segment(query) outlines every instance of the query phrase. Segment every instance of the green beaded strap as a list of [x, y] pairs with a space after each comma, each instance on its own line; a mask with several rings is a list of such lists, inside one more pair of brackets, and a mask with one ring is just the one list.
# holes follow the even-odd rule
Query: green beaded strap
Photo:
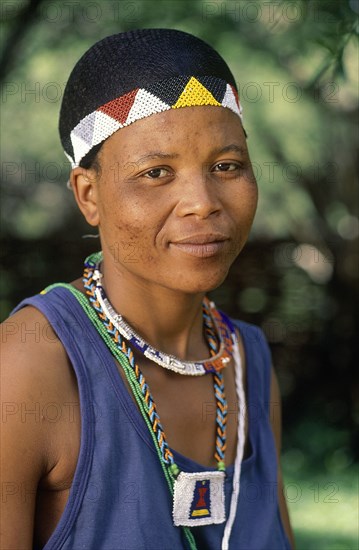
[[[150, 433], [166, 480], [171, 494], [173, 496], [173, 490], [174, 478], [178, 472], [171, 468], [167, 468], [165, 463], [163, 463], [160, 450], [158, 446], [156, 436], [149, 421], [146, 410], [146, 404], [143, 396], [138, 386], [135, 373], [129, 364], [126, 354], [119, 349], [109, 335], [106, 329], [99, 319], [97, 314], [90, 304], [86, 296], [71, 285], [66, 283], [55, 283], [45, 288], [40, 294], [45, 294], [53, 289], [60, 288], [66, 288], [76, 298], [87, 316], [115, 358], [119, 363], [123, 369], [142, 416]], [[188, 527], [182, 527], [188, 542], [191, 550], [197, 550], [196, 544], [193, 535]]]

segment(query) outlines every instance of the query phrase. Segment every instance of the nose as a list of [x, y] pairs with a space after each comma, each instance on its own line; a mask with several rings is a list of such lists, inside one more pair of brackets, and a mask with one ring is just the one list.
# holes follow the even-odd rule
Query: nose
[[176, 214], [181, 217], [193, 215], [199, 218], [204, 219], [216, 214], [221, 210], [221, 204], [216, 183], [206, 174], [201, 173], [199, 174], [188, 174], [179, 184], [179, 199], [175, 209]]

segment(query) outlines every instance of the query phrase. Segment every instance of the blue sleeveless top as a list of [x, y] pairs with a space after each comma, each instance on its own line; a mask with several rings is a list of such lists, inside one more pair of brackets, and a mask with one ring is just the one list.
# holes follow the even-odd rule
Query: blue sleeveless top
[[[47, 292], [22, 301], [14, 311], [28, 305], [34, 306], [45, 315], [66, 350], [76, 375], [79, 389], [81, 416], [81, 445], [73, 482], [65, 509], [58, 524], [43, 550], [188, 550], [188, 543], [182, 529], [173, 525], [172, 514], [172, 499], [148, 429], [121, 377], [115, 360], [73, 294], [65, 288], [56, 287]], [[246, 357], [247, 383], [246, 391], [251, 453], [242, 463], [238, 507], [229, 542], [229, 550], [291, 550], [280, 518], [277, 496], [277, 463], [275, 446], [269, 415], [271, 361], [268, 346], [260, 329], [240, 321], [234, 321], [243, 339]], [[198, 550], [220, 550], [225, 523], [191, 528]], [[182, 471], [195, 472], [210, 470], [174, 451], [175, 460]], [[225, 484], [226, 517], [228, 518], [233, 478], [233, 466], [228, 466]]]

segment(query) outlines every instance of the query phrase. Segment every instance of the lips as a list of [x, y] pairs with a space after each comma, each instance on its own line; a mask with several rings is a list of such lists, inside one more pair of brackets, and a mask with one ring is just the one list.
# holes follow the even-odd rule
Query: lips
[[170, 242], [170, 247], [189, 255], [201, 258], [208, 258], [216, 255], [223, 251], [226, 246], [229, 239], [226, 235], [211, 233], [207, 234], [193, 235], [179, 239]]
[[172, 244], [207, 244], [217, 242], [222, 242], [229, 239], [228, 237], [222, 234], [212, 233], [207, 234], [200, 234], [182, 238], [172, 242]]

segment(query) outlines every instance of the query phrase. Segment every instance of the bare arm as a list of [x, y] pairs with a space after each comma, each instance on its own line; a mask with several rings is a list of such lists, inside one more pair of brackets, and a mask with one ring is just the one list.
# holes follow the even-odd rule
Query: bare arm
[[280, 462], [281, 446], [281, 400], [278, 382], [273, 368], [272, 367], [271, 386], [271, 399], [270, 408], [272, 429], [274, 434], [278, 459], [278, 496], [279, 506], [282, 522], [287, 535], [293, 549], [295, 548], [295, 544], [293, 532], [291, 527], [287, 505], [284, 495], [282, 473]]
[[10, 550], [27, 550], [33, 548], [36, 502], [36, 494], [40, 480], [57, 465], [58, 458], [56, 452], [56, 425], [49, 425], [43, 413], [46, 408], [46, 403], [58, 401], [58, 392], [62, 384], [59, 376], [65, 356], [63, 348], [51, 330], [46, 319], [35, 308], [27, 307], [20, 311], [3, 323], [1, 335], [1, 387], [2, 407], [1, 430], [1, 485], [2, 489], [1, 510], [1, 547]]

